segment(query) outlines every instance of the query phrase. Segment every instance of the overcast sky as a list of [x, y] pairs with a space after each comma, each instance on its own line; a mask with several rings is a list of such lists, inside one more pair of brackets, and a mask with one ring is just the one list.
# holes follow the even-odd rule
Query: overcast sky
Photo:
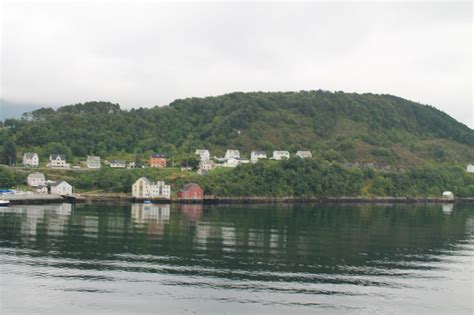
[[326, 3], [322, 2], [290, 3], [252, 2], [189, 2], [171, 3], [144, 1], [13, 1], [3, 0], [1, 10], [2, 29], [1, 44], [1, 98], [9, 101], [50, 105], [61, 105], [96, 100], [105, 100], [119, 103], [126, 108], [165, 105], [177, 98], [216, 95], [237, 91], [340, 90], [348, 92], [388, 93], [437, 107], [474, 129], [474, 120], [472, 92], [473, 12], [472, 2], [377, 3], [357, 2]]

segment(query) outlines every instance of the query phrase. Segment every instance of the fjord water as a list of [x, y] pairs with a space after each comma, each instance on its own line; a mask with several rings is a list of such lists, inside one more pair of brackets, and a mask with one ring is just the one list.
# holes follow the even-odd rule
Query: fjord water
[[143, 313], [282, 313], [287, 314], [310, 313], [418, 313], [471, 314], [473, 310], [474, 207], [470, 205], [284, 205], [267, 205], [225, 206], [113, 204], [77, 205], [16, 206], [0, 209], [0, 314], [51, 313], [57, 314], [86, 313], [132, 314]]

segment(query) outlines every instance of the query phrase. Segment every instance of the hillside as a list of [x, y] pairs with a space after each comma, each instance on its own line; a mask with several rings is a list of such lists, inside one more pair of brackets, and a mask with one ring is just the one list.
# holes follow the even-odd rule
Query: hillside
[[10, 140], [16, 144], [17, 152], [35, 151], [45, 158], [50, 152], [64, 152], [71, 158], [94, 154], [104, 157], [135, 156], [144, 159], [151, 151], [160, 152], [175, 157], [177, 161], [193, 153], [196, 148], [209, 148], [212, 155], [221, 155], [226, 148], [236, 148], [248, 154], [254, 149], [287, 149], [293, 152], [301, 148], [310, 149], [316, 157], [329, 161], [348, 162], [382, 162], [398, 168], [406, 168], [423, 165], [426, 161], [467, 163], [474, 161], [474, 131], [433, 107], [415, 103], [395, 96], [318, 91], [270, 93], [233, 93], [217, 97], [195, 98], [174, 101], [169, 106], [123, 110], [118, 105], [105, 102], [94, 102], [65, 106], [56, 110], [45, 108], [33, 111], [21, 119], [6, 119], [0, 133], [0, 143]]

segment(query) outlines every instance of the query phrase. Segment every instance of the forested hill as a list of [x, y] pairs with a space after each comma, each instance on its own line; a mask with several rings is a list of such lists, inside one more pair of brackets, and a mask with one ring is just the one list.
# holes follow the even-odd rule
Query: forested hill
[[222, 154], [226, 148], [235, 148], [248, 153], [254, 149], [286, 149], [294, 152], [299, 149], [311, 149], [315, 155], [328, 160], [371, 162], [378, 161], [401, 166], [420, 165], [427, 160], [442, 161], [474, 162], [474, 131], [442, 112], [430, 106], [422, 105], [395, 96], [321, 91], [300, 91], [302, 92], [254, 93], [233, 93], [222, 96], [176, 100], [168, 106], [127, 110], [122, 110], [119, 105], [106, 102], [94, 102], [65, 106], [56, 110], [45, 108], [25, 114], [22, 119], [6, 119], [0, 134], [2, 142], [11, 140], [16, 144], [18, 152], [35, 151], [46, 157], [51, 152], [63, 152], [71, 157], [81, 157], [91, 153], [105, 157], [132, 154], [144, 157], [151, 152], [159, 152], [178, 157], [192, 153], [197, 148], [209, 148], [213, 155]]

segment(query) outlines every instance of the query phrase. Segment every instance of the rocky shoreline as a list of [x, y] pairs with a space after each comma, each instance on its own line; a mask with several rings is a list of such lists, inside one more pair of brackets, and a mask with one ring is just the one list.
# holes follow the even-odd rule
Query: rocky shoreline
[[[308, 198], [281, 197], [277, 198], [265, 197], [225, 197], [221, 198], [215, 197], [206, 197], [202, 201], [170, 199], [172, 200], [161, 199], [149, 200], [153, 203], [189, 203], [220, 204], [260, 204], [283, 203], [365, 203], [370, 204], [381, 203], [396, 204], [394, 203], [407, 204], [418, 204], [465, 203], [474, 203], [474, 198], [456, 198], [452, 200], [440, 198], [426, 197], [330, 197]], [[5, 200], [10, 200], [10, 204], [42, 204], [68, 202], [73, 203], [115, 202], [122, 202], [143, 203], [143, 199], [132, 198], [128, 195], [124, 194], [108, 194], [106, 195], [77, 195], [73, 197], [54, 195], [15, 195], [5, 196]]]

